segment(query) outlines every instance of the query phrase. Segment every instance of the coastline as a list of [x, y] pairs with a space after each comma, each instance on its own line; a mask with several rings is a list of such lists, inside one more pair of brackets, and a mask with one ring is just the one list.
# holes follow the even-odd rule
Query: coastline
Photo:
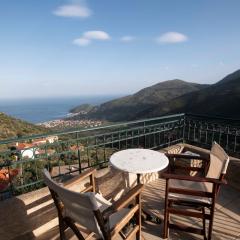
[[74, 117], [70, 111], [73, 108], [80, 105], [88, 103], [94, 105], [99, 105], [105, 102], [113, 99], [119, 97], [118, 95], [107, 95], [105, 96], [90, 96], [68, 97], [30, 98], [28, 99], [2, 99], [0, 102], [0, 112], [4, 112], [5, 114], [10, 116], [33, 124], [37, 124], [50, 121], [67, 118], [70, 117]]
[[88, 128], [102, 126], [104, 122], [100, 120], [83, 119], [79, 120], [60, 119], [55, 119], [57, 120], [52, 120], [35, 124], [38, 126], [42, 126], [49, 129], [59, 130], [61, 129], [80, 128]]

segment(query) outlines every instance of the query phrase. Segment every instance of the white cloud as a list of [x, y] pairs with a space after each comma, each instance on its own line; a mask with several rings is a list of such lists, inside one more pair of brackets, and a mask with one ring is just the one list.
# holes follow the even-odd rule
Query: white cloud
[[110, 38], [109, 34], [103, 31], [88, 31], [83, 33], [83, 37], [87, 39], [103, 40], [109, 40]]
[[97, 40], [104, 41], [109, 40], [111, 39], [108, 33], [107, 33], [103, 31], [86, 31], [88, 32], [84, 32], [81, 37], [74, 40], [73, 39], [73, 44], [80, 46], [87, 46], [92, 43], [93, 40]]
[[156, 39], [158, 43], [177, 43], [184, 42], [188, 40], [188, 37], [185, 35], [181, 33], [177, 32], [169, 32], [165, 33], [160, 36]]
[[67, 5], [60, 6], [52, 13], [58, 16], [64, 17], [81, 18], [86, 18], [92, 15], [92, 11], [86, 6], [82, 0], [81, 2], [69, 4]]
[[80, 38], [73, 40], [73, 44], [80, 46], [88, 46], [91, 42], [91, 40], [84, 38]]
[[131, 36], [123, 36], [120, 40], [122, 41], [120, 42], [125, 42], [126, 43], [131, 42], [135, 40], [135, 37]]

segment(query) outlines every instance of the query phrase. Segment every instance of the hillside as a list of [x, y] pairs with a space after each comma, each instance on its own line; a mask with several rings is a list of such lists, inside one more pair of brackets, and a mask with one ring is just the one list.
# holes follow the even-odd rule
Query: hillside
[[193, 83], [186, 82], [182, 80], [175, 79], [159, 83], [154, 85], [150, 87], [145, 88], [136, 93], [135, 94], [120, 98], [102, 104], [97, 108], [87, 114], [86, 117], [93, 119], [103, 119], [111, 121], [123, 121], [136, 119], [136, 116], [149, 109], [152, 109], [162, 103], [167, 102], [179, 96], [186, 94], [186, 93], [198, 91], [199, 89], [203, 89], [209, 85], [204, 85]]
[[96, 107], [90, 104], [83, 104], [81, 105], [80, 105], [69, 110], [71, 111], [68, 112], [73, 113], [83, 113], [83, 114], [87, 113], [91, 111]]
[[219, 116], [236, 118], [240, 118], [240, 70], [239, 70], [227, 76], [218, 82], [206, 88], [193, 93], [189, 93], [171, 100], [170, 102], [154, 107], [150, 109], [146, 112], [142, 112], [143, 117], [152, 117], [159, 116], [164, 114], [182, 112], [189, 112], [199, 114], [207, 114]]
[[23, 136], [36, 134], [45, 133], [49, 131], [44, 128], [15, 118], [9, 116], [5, 114], [0, 112], [0, 140], [10, 138]]
[[225, 84], [226, 83], [231, 82], [238, 79], [239, 81], [240, 77], [240, 69], [228, 75], [218, 82], [216, 83], [217, 85], [221, 84]]

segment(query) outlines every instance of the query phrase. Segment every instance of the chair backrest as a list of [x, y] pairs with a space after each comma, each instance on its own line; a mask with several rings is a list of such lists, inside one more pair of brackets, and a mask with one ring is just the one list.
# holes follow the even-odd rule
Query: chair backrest
[[99, 208], [95, 196], [94, 192], [80, 193], [74, 192], [67, 189], [61, 186], [51, 179], [49, 172], [45, 168], [43, 171], [43, 176], [45, 184], [55, 193], [64, 205], [64, 215], [69, 217], [73, 219], [77, 219], [77, 222], [84, 227], [102, 237], [103, 236], [96, 218], [95, 217], [94, 211], [97, 211]]
[[215, 142], [214, 142], [211, 149], [210, 154], [210, 165], [206, 177], [218, 179], [223, 175], [227, 174], [226, 173], [229, 162], [229, 157], [220, 145]]

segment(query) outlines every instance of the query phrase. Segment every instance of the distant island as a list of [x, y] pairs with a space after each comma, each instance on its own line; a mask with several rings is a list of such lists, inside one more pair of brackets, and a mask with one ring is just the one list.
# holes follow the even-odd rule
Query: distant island
[[85, 104], [75, 107], [69, 111], [75, 114], [67, 119], [69, 120], [89, 119], [96, 120], [101, 120], [114, 122], [125, 121], [154, 117], [170, 114], [184, 112], [189, 112], [199, 114], [205, 114], [225, 117], [240, 118], [240, 70], [237, 70], [216, 83], [211, 85], [192, 83], [177, 79], [165, 81], [143, 89], [132, 95], [115, 99], [116, 100], [109, 101], [98, 106], [94, 106], [89, 104]]

